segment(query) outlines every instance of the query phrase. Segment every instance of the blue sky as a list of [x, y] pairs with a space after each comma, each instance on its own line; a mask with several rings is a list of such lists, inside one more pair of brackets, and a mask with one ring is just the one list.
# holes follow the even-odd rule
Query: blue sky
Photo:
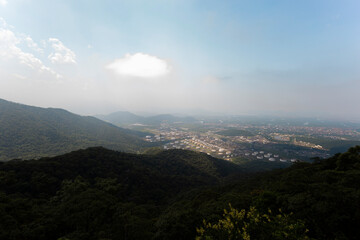
[[355, 110], [360, 100], [360, 28], [360, 1], [333, 0], [289, 1], [244, 1], [178, 0], [86, 1], [0, 0], [0, 15], [2, 22], [0, 37], [0, 98], [41, 106], [62, 107], [81, 114], [93, 114], [121, 110], [157, 112], [190, 112], [202, 110], [218, 113], [239, 114], [249, 114], [265, 112], [350, 119], [360, 119], [360, 112]]

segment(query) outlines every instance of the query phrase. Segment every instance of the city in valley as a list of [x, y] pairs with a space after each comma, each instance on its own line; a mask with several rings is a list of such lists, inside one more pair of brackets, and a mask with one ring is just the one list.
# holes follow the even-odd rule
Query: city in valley
[[157, 125], [149, 125], [136, 123], [127, 126], [130, 128], [140, 130], [149, 133], [144, 139], [155, 144], [163, 149], [183, 149], [196, 151], [205, 153], [214, 157], [236, 162], [246, 162], [255, 160], [265, 162], [284, 163], [284, 165], [299, 161], [311, 161], [315, 158], [327, 158], [336, 153], [341, 152], [350, 146], [355, 145], [360, 143], [360, 127], [356, 125], [336, 123], [320, 123], [285, 121], [278, 120], [253, 122], [245, 121], [235, 121], [217, 120], [213, 119], [209, 121], [201, 120], [189, 123], [181, 122], [173, 122], [163, 121]]

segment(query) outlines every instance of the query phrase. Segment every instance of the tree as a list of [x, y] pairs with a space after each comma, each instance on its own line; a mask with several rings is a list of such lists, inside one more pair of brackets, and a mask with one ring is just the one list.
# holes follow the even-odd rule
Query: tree
[[308, 239], [307, 234], [308, 230], [306, 229], [303, 221], [293, 219], [291, 214], [282, 213], [281, 208], [277, 214], [275, 214], [269, 209], [267, 213], [260, 213], [255, 207], [251, 207], [247, 212], [244, 208], [240, 211], [234, 208], [229, 203], [230, 210], [224, 209], [223, 218], [218, 220], [219, 221], [213, 224], [204, 220], [202, 227], [196, 229], [198, 234], [195, 240], [213, 240], [211, 239], [227, 240], [244, 239], [242, 240], [259, 239], [272, 239], [276, 240], [289, 239], [293, 240], [302, 239]]

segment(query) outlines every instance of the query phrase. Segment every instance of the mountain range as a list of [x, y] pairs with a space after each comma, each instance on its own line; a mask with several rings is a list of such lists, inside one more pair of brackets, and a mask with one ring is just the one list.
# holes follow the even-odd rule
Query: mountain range
[[96, 146], [103, 146], [111, 149], [130, 152], [135, 152], [150, 145], [140, 138], [141, 133], [127, 129], [121, 128], [107, 122], [102, 121], [94, 117], [77, 115], [62, 109], [36, 107], [15, 103], [0, 99], [0, 160], [2, 161], [17, 158], [27, 159], [48, 156], [53, 156], [79, 149]]
[[100, 119], [108, 122], [118, 126], [125, 126], [134, 124], [151, 125], [159, 125], [162, 123], [174, 123], [178, 122], [185, 123], [193, 123], [197, 121], [194, 117], [184, 117], [174, 116], [170, 114], [163, 114], [146, 117], [141, 116], [125, 111], [120, 111], [112, 113], [111, 113], [107, 115], [97, 115], [96, 117]]

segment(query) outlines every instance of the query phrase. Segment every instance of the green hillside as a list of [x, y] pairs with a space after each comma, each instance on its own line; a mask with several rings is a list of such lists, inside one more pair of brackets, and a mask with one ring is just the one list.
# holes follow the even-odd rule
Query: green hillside
[[[151, 155], [139, 155], [112, 151], [100, 147], [77, 151], [56, 157], [25, 161], [14, 160], [0, 164], [0, 239], [85, 239], [195, 239], [197, 228], [203, 226], [203, 220], [211, 224], [219, 222], [225, 209], [229, 209], [229, 202], [234, 209], [256, 209], [253, 220], [243, 220], [250, 224], [248, 228], [251, 239], [300, 239], [337, 239], [358, 239], [360, 232], [359, 226], [360, 222], [360, 145], [345, 153], [339, 154], [325, 160], [318, 160], [314, 163], [297, 163], [286, 169], [250, 175], [245, 173], [242, 168], [229, 162], [213, 158], [205, 154], [181, 150], [164, 151]], [[227, 233], [216, 230], [206, 233], [207, 239], [229, 239]], [[269, 216], [272, 222], [264, 225], [265, 216]], [[262, 222], [257, 222], [257, 216], [261, 216]], [[235, 235], [230, 239], [243, 239]], [[228, 220], [230, 227], [232, 218]]]
[[[159, 220], [157, 233], [160, 239], [171, 239], [181, 232], [188, 234], [183, 239], [192, 239], [196, 233], [192, 226], [201, 227], [204, 219], [211, 223], [216, 223], [221, 219], [225, 209], [229, 208], [229, 202], [235, 208], [239, 210], [243, 209], [247, 210], [252, 206], [259, 210], [260, 214], [268, 214], [270, 209], [274, 215], [285, 213], [291, 215], [291, 221], [301, 220], [308, 230], [307, 236], [311, 239], [359, 239], [360, 233], [360, 194], [360, 145], [344, 153], [336, 155], [326, 160], [319, 160], [314, 163], [297, 163], [290, 167], [285, 169], [257, 174], [248, 179], [237, 181], [224, 185], [208, 188], [179, 197], [175, 204], [169, 207]], [[250, 239], [296, 239], [298, 238], [275, 237], [271, 235], [267, 235], [265, 230], [255, 226], [255, 237]], [[217, 236], [215, 232], [212, 236]], [[219, 239], [229, 239], [225, 237]]]
[[93, 117], [86, 117], [77, 115], [61, 109], [45, 108], [34, 107], [10, 102], [0, 99], [0, 161], [16, 158], [30, 159], [45, 156], [53, 156], [82, 148], [94, 146], [102, 146], [117, 150], [126, 151], [136, 151], [147, 144], [139, 138], [135, 132], [133, 135], [132, 130], [122, 129]]
[[156, 234], [155, 224], [158, 217], [177, 195], [189, 190], [220, 183], [226, 178], [241, 171], [238, 166], [222, 160], [216, 159], [204, 154], [180, 150], [174, 150], [162, 152], [157, 155], [139, 155], [112, 151], [99, 147], [73, 152], [57, 157], [26, 161], [11, 161], [0, 164], [0, 239], [57, 239], [61, 237], [66, 237], [70, 239], [149, 239]]

